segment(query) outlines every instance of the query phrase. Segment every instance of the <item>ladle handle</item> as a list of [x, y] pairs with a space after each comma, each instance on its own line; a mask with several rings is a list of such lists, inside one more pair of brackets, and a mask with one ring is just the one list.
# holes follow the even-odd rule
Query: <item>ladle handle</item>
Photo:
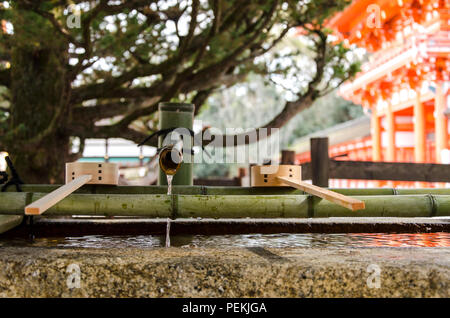
[[366, 207], [364, 202], [329, 190], [300, 181], [284, 177], [277, 177], [277, 178], [284, 183], [288, 185], [306, 192], [337, 204], [354, 211], [357, 210], [363, 209]]
[[92, 175], [81, 175], [73, 180], [50, 193], [25, 207], [25, 215], [39, 215], [43, 213], [48, 209], [69, 195], [88, 182], [92, 179]]

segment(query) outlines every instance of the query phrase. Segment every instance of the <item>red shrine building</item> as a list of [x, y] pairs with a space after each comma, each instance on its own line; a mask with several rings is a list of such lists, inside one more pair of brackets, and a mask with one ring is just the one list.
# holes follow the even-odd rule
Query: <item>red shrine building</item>
[[[337, 37], [348, 45], [355, 45], [366, 49], [369, 54], [369, 60], [363, 64], [361, 72], [350, 82], [345, 83], [339, 88], [339, 93], [342, 97], [362, 106], [371, 118], [357, 120], [353, 123], [356, 128], [353, 135], [350, 123], [341, 128], [347, 132], [337, 138], [330, 138], [330, 157], [337, 157], [341, 160], [356, 160], [429, 163], [450, 163], [450, 28], [450, 0], [354, 0], [344, 11], [339, 13], [328, 22], [328, 27], [334, 30]], [[309, 152], [295, 147], [298, 163], [309, 161]], [[414, 182], [378, 182], [376, 186], [414, 186]], [[339, 133], [340, 127], [327, 132], [334, 136]], [[330, 182], [332, 186], [349, 186], [348, 182], [343, 184]], [[444, 186], [437, 184], [421, 184], [421, 186]]]

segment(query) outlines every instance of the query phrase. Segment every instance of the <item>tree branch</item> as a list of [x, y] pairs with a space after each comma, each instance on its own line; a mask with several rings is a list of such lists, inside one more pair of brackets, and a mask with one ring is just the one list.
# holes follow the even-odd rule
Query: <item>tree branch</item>
[[73, 116], [78, 122], [78, 120], [82, 122], [91, 121], [95, 122], [96, 121], [105, 118], [110, 118], [127, 112], [130, 107], [130, 103], [126, 102], [116, 102], [112, 103], [101, 104], [96, 106], [92, 106], [82, 107], [84, 106], [75, 107], [72, 111]]
[[108, 0], [101, 0], [99, 4], [95, 8], [91, 10], [87, 16], [82, 22], [82, 27], [83, 43], [81, 44], [84, 49], [84, 53], [83, 53], [74, 69], [73, 73], [78, 74], [83, 68], [83, 62], [91, 57], [92, 51], [92, 46], [91, 39], [90, 28], [92, 21], [99, 15], [102, 10], [106, 8]]
[[245, 43], [236, 49], [230, 54], [221, 60], [213, 64], [208, 66], [185, 79], [185, 82], [194, 82], [200, 78], [206, 76], [210, 77], [211, 74], [218, 74], [226, 71], [229, 67], [237, 64], [236, 60], [246, 49], [250, 47], [253, 43], [261, 34], [263, 30], [269, 23], [276, 8], [278, 1], [274, 1], [270, 9], [266, 14], [261, 24], [248, 39], [246, 39]]
[[[132, 92], [129, 92], [119, 88], [123, 84], [132, 80], [138, 77], [143, 77], [158, 74], [164, 74], [164, 84], [155, 86], [161, 97], [165, 92], [167, 96], [175, 94], [167, 91], [170, 85], [165, 85], [168, 81], [167, 79], [174, 76], [179, 68], [189, 57], [197, 52], [197, 59], [202, 55], [201, 50], [206, 47], [211, 36], [211, 33], [201, 45], [199, 41], [204, 35], [197, 36], [191, 41], [183, 41], [183, 53], [175, 56], [160, 64], [148, 64], [144, 65], [140, 62], [137, 66], [117, 77], [108, 79], [101, 83], [84, 85], [73, 90], [71, 102], [76, 104], [86, 100], [92, 99], [100, 96], [108, 98], [115, 97], [143, 97], [142, 91], [138, 89]], [[251, 44], [252, 38], [245, 45], [234, 52], [235, 56], [239, 54]], [[277, 2], [275, 1], [273, 6], [265, 18], [265, 22], [270, 19]], [[184, 76], [194, 71], [196, 64], [194, 61], [194, 65], [189, 68], [189, 70], [185, 70]], [[191, 22], [190, 27], [190, 32], [194, 32], [195, 26]], [[194, 17], [196, 11], [194, 7], [192, 17]], [[258, 31], [255, 31], [254, 37], [259, 35]], [[203, 46], [198, 52], [199, 45]], [[150, 93], [153, 89], [153, 86], [149, 91]], [[224, 69], [228, 68], [224, 65]], [[181, 85], [178, 81], [177, 85]]]
[[[321, 30], [315, 30], [313, 33], [317, 35], [318, 39], [316, 51], [316, 56], [314, 59], [316, 66], [316, 73], [311, 82], [309, 82], [307, 91], [303, 94], [299, 96], [297, 100], [293, 102], [286, 102], [283, 110], [270, 121], [262, 127], [256, 129], [256, 140], [250, 140], [249, 135], [245, 133], [237, 135], [232, 135], [214, 136], [211, 141], [203, 141], [203, 145], [205, 146], [215, 141], [217, 137], [222, 139], [221, 143], [215, 144], [218, 146], [222, 145], [223, 147], [230, 146], [235, 146], [246, 145], [252, 142], [257, 142], [263, 138], [269, 137], [273, 133], [271, 128], [280, 128], [284, 125], [297, 114], [302, 111], [311, 106], [316, 99], [319, 98], [317, 87], [323, 79], [324, 70], [326, 65], [327, 36]], [[265, 129], [264, 133], [262, 133], [262, 129]]]
[[[169, 88], [164, 90], [158, 89], [156, 91], [165, 93], [162, 97], [163, 100], [170, 100], [171, 97], [175, 95], [178, 90], [182, 92], [189, 92], [195, 90], [207, 90], [214, 86], [214, 84], [218, 82], [218, 78], [220, 78], [220, 82], [227, 85], [227, 81], [231, 81], [233, 83], [237, 82], [239, 78], [245, 77], [245, 74], [232, 74], [222, 75], [230, 66], [234, 66], [233, 63], [240, 54], [251, 45], [256, 38], [260, 35], [262, 31], [269, 23], [275, 11], [278, 1], [274, 1], [270, 9], [265, 15], [260, 25], [254, 32], [247, 41], [222, 60], [204, 69], [189, 77], [192, 67], [186, 70], [178, 76], [174, 84]], [[154, 112], [157, 110], [157, 104], [136, 110], [125, 117], [118, 123], [115, 126], [125, 127], [138, 118]], [[215, 81], [210, 80], [215, 77]], [[114, 91], [110, 91], [111, 95]]]
[[123, 138], [134, 142], [139, 143], [148, 136], [148, 134], [137, 131], [128, 127], [108, 126], [96, 126], [92, 129], [86, 130], [84, 126], [78, 125], [68, 126], [67, 131], [71, 136], [78, 136], [84, 138]]
[[201, 107], [214, 90], [213, 88], [209, 88], [209, 89], [198, 91], [192, 100], [192, 104], [194, 104], [195, 108], [194, 112], [194, 116], [198, 115], [201, 109]]
[[[167, 88], [169, 84], [165, 82], [159, 82], [154, 85], [150, 87], [143, 87], [127, 88], [123, 87], [115, 88], [113, 85], [107, 89], [107, 85], [104, 86], [100, 84], [94, 84], [87, 90], [83, 92], [77, 89], [73, 90], [71, 102], [74, 104], [78, 104], [82, 102], [82, 101], [99, 98], [101, 99], [120, 98], [160, 98], [162, 94]], [[97, 87], [99, 87], [98, 90], [103, 94], [97, 94]]]
[[[168, 87], [167, 83], [158, 82], [151, 87], [147, 88], [135, 88], [123, 90], [120, 86], [136, 78], [165, 73], [174, 73], [179, 61], [177, 57], [158, 64], [148, 64], [144, 65], [140, 64], [127, 72], [122, 73], [120, 76], [106, 79], [101, 83], [88, 84], [73, 89], [72, 96], [72, 103], [78, 103], [95, 98], [99, 96], [107, 98], [118, 97], [142, 97], [146, 96], [153, 97], [155, 93], [160, 96], [164, 89]], [[145, 95], [146, 91], [149, 95]], [[155, 90], [154, 94], [151, 93]]]
[[71, 43], [72, 43], [77, 46], [81, 46], [81, 43], [74, 38], [69, 31], [62, 26], [57, 20], [53, 14], [39, 9], [34, 7], [33, 11], [38, 14], [50, 21], [58, 33], [59, 33], [63, 36]]
[[192, 8], [191, 19], [187, 36], [181, 42], [181, 46], [179, 50], [179, 59], [182, 59], [183, 56], [187, 47], [189, 46], [195, 31], [197, 24], [197, 19], [199, 8], [199, 0], [193, 0]]

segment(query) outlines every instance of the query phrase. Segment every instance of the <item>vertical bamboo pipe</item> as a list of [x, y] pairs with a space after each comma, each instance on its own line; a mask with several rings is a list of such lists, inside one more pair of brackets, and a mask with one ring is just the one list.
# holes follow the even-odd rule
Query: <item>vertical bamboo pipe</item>
[[425, 162], [425, 144], [426, 140], [425, 123], [425, 108], [423, 104], [420, 99], [420, 92], [417, 92], [416, 99], [414, 105], [414, 139], [415, 143], [414, 148], [415, 163], [421, 163]]
[[[375, 103], [371, 105], [372, 114], [371, 117], [371, 124], [372, 146], [372, 159], [374, 162], [383, 160], [382, 159], [381, 155], [382, 153], [382, 148], [381, 150], [382, 145], [381, 140], [381, 127], [380, 118], [378, 115], [377, 104]], [[372, 181], [374, 186], [379, 187], [381, 182], [377, 180], [373, 180], [375, 181]]]
[[[176, 127], [177, 128], [184, 128], [193, 129], [194, 111], [194, 105], [186, 103], [176, 103], [164, 102], [159, 104], [159, 128], [164, 129]], [[180, 168], [174, 177], [172, 184], [175, 185], [193, 185], [193, 159], [191, 154], [184, 150], [183, 157], [183, 162]], [[167, 185], [167, 181], [166, 176], [163, 171], [159, 167], [159, 172], [158, 185]], [[188, 147], [194, 144], [192, 138], [191, 141], [183, 140], [184, 145]], [[158, 144], [161, 148], [163, 140], [163, 136], [160, 136]], [[188, 136], [184, 136], [185, 139]]]
[[444, 113], [446, 109], [446, 100], [443, 91], [443, 82], [437, 82], [436, 85], [435, 108], [435, 130], [436, 142], [435, 146], [436, 156], [436, 163], [442, 163], [442, 158], [441, 156], [442, 150], [446, 149], [448, 145], [448, 136], [447, 119]]

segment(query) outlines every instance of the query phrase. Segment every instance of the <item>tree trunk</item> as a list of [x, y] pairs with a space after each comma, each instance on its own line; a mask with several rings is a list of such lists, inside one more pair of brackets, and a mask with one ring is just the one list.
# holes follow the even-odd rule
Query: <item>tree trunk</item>
[[69, 116], [68, 101], [70, 90], [70, 83], [67, 72], [68, 58], [68, 44], [65, 38], [55, 31], [50, 22], [36, 14], [23, 10], [15, 10], [15, 20], [14, 41], [12, 53], [11, 84], [12, 106], [10, 130], [6, 142], [7, 146], [17, 170], [24, 182], [29, 183], [47, 183], [62, 182], [64, 174], [64, 162], [69, 158], [69, 136], [63, 131]]

